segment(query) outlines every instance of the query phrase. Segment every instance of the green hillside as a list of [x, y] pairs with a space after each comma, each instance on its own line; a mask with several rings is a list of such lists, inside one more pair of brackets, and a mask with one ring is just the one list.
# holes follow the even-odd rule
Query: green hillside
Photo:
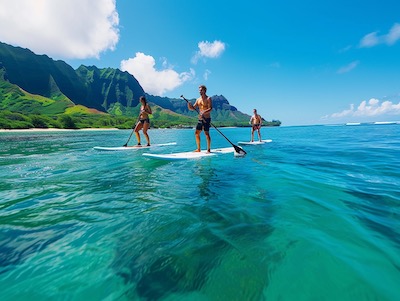
[[81, 65], [76, 71], [77, 74], [86, 87], [87, 94], [86, 97], [86, 106], [96, 108], [100, 110], [109, 111], [113, 104], [118, 103], [124, 107], [129, 108], [135, 107], [138, 105], [140, 96], [144, 95], [145, 93], [143, 89], [135, 78], [127, 72], [123, 72], [118, 69], [109, 68], [99, 69], [93, 65], [89, 67]]
[[[153, 108], [152, 127], [171, 127], [194, 126], [197, 122], [196, 112], [188, 111], [186, 102], [179, 98], [174, 99], [149, 95], [143, 89], [137, 80], [130, 74], [117, 69], [109, 68], [100, 69], [95, 66], [81, 66], [76, 70], [62, 61], [55, 61], [45, 55], [36, 55], [31, 50], [0, 43], [0, 128], [58, 127], [63, 128], [104, 127], [129, 128], [135, 123], [139, 110], [139, 97], [145, 95]], [[247, 126], [250, 116], [239, 111], [235, 107], [230, 105], [225, 96], [212, 96], [213, 104], [212, 119], [215, 126]], [[269, 125], [280, 125], [280, 121], [272, 121]]]

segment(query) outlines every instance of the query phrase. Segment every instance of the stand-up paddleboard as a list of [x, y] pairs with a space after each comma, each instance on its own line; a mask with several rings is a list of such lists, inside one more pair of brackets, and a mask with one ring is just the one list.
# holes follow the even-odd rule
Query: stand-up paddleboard
[[208, 153], [204, 150], [200, 152], [196, 152], [192, 151], [188, 152], [184, 152], [165, 154], [143, 153], [143, 156], [150, 158], [161, 160], [171, 161], [180, 160], [200, 159], [202, 158], [211, 157], [222, 154], [234, 153], [235, 151], [233, 147], [228, 147], [224, 148], [212, 149], [210, 153]]
[[239, 141], [238, 144], [243, 145], [260, 145], [272, 142], [272, 140], [270, 139], [266, 140], [258, 141], [249, 142], [251, 141], [244, 142], [246, 141]]
[[97, 146], [93, 147], [93, 149], [103, 151], [130, 151], [134, 150], [147, 149], [149, 148], [167, 146], [176, 145], [176, 142], [170, 142], [172, 143], [154, 144], [153, 144], [149, 146], [145, 145], [140, 146], [134, 145], [136, 146], [130, 146], [124, 147], [126, 146], [114, 147], [105, 147]]

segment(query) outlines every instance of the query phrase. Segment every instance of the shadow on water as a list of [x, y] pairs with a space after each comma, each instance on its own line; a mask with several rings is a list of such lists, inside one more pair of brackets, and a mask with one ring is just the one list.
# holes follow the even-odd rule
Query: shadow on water
[[5, 272], [17, 265], [22, 263], [35, 254], [42, 251], [46, 248], [66, 235], [74, 231], [74, 225], [70, 224], [66, 224], [64, 225], [59, 225], [48, 227], [44, 227], [37, 230], [26, 230], [4, 229], [0, 230], [0, 274]]
[[200, 163], [196, 165], [196, 168], [194, 172], [195, 176], [200, 180], [198, 185], [199, 199], [206, 201], [207, 201], [211, 200], [217, 196], [214, 187], [213, 188], [214, 181], [218, 176], [216, 170], [209, 164], [200, 164]]
[[[141, 253], [135, 254], [124, 268], [128, 271], [120, 274], [124, 279], [126, 283], [131, 282], [136, 282], [136, 293], [142, 298], [146, 300], [158, 300], [170, 293], [183, 292], [187, 292], [199, 290], [207, 279], [207, 273], [211, 269], [218, 263], [219, 259], [215, 254], [220, 254], [224, 252], [224, 249], [228, 248], [229, 244], [213, 235], [208, 229], [202, 229], [196, 233], [196, 237], [191, 239], [184, 239], [183, 243], [190, 246], [181, 247], [186, 251], [184, 252], [179, 251], [180, 244], [173, 244], [169, 246], [168, 242], [156, 241], [152, 241], [150, 246], [143, 242]], [[169, 239], [177, 239], [178, 237], [171, 238]], [[214, 256], [210, 255], [211, 250]]]
[[[360, 191], [350, 190], [347, 192], [354, 196], [361, 201], [353, 202], [347, 200], [343, 200], [346, 205], [353, 209], [355, 214], [360, 221], [370, 229], [389, 239], [391, 241], [400, 249], [400, 233], [396, 224], [398, 225], [399, 216], [393, 208], [397, 208], [399, 204], [398, 200], [388, 196], [382, 196]], [[389, 222], [392, 221], [392, 224]]]
[[[269, 258], [274, 257], [273, 261], [279, 260], [271, 247], [266, 246], [264, 242], [274, 230], [271, 220], [273, 213], [269, 200], [264, 198], [265, 192], [261, 198], [251, 197], [242, 192], [237, 196], [235, 192], [238, 186], [237, 182], [232, 180], [226, 170], [222, 173], [215, 167], [203, 162], [192, 166], [194, 172], [189, 185], [196, 183], [190, 199], [177, 200], [170, 206], [154, 203], [154, 209], [146, 211], [147, 216], [142, 215], [140, 220], [134, 219], [124, 230], [117, 246], [115, 258], [112, 267], [123, 280], [128, 288], [124, 296], [130, 299], [159, 300], [174, 294], [186, 294], [192, 292], [201, 292], [205, 289], [212, 290], [210, 283], [216, 276], [229, 270], [236, 274], [224, 276], [228, 278], [235, 278], [236, 283], [252, 283], [245, 289], [233, 286], [228, 289], [237, 292], [236, 301], [244, 297], [239, 295], [244, 291], [251, 291], [249, 300], [259, 300], [268, 281]], [[252, 274], [245, 276], [250, 270]], [[230, 175], [235, 178], [235, 172]], [[245, 209], [248, 205], [252, 209]]]

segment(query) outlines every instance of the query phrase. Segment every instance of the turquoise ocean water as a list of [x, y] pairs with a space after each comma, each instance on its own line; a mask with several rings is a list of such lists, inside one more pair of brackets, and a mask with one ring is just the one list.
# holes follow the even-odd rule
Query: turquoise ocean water
[[[128, 152], [104, 152], [92, 150], [94, 146], [123, 146], [131, 131], [84, 131], [0, 133], [0, 300], [285, 300], [400, 300], [400, 124], [390, 125], [325, 126], [262, 128], [263, 138], [274, 140], [267, 145], [242, 147], [249, 153], [242, 159], [229, 154], [183, 162], [156, 161], [142, 156], [143, 150]], [[178, 142], [176, 146], [153, 148], [150, 152], [190, 151], [195, 148], [193, 130], [150, 129], [152, 143]], [[249, 139], [249, 128], [219, 128], [234, 143]], [[231, 145], [212, 128], [213, 147], [225, 147]]]

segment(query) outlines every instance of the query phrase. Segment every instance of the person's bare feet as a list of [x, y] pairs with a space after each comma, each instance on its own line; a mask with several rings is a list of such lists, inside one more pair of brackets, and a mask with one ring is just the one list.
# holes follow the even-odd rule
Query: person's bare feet
[[199, 149], [197, 149], [192, 152], [201, 152], [201, 150]]

